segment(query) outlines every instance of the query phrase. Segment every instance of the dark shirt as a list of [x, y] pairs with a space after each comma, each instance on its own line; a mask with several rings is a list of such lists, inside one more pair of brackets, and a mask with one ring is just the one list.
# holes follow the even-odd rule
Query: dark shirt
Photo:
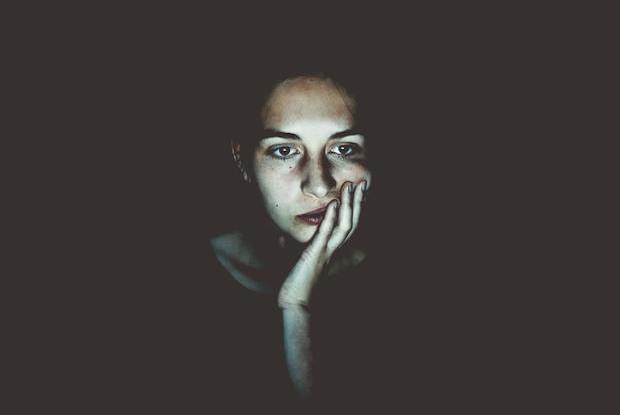
[[[210, 298], [215, 298], [219, 306], [209, 335], [217, 352], [213, 355], [215, 371], [209, 375], [216, 380], [213, 392], [220, 397], [229, 396], [231, 400], [241, 400], [254, 403], [254, 408], [295, 407], [297, 402], [288, 374], [284, 358], [282, 312], [278, 307], [275, 294], [261, 294], [248, 289], [236, 281], [218, 262], [213, 253], [209, 251], [208, 280]], [[312, 345], [314, 361], [315, 393], [312, 405], [320, 405], [324, 402], [352, 402], [367, 399], [376, 392], [376, 368], [383, 351], [377, 345], [383, 342], [374, 328], [380, 323], [379, 292], [370, 290], [368, 266], [361, 266], [350, 272], [336, 275], [319, 285], [311, 306], [312, 320]]]
[[[379, 276], [368, 257], [356, 271], [327, 278], [319, 285], [312, 306], [312, 344], [314, 358], [316, 394], [312, 402], [298, 402], [294, 395], [284, 359], [281, 310], [277, 307], [276, 296], [256, 293], [239, 284], [217, 260], [214, 253], [207, 246], [160, 260], [161, 268], [120, 280], [113, 286], [118, 290], [106, 297], [104, 322], [109, 322], [96, 342], [98, 354], [90, 356], [84, 370], [92, 374], [88, 379], [96, 378], [98, 386], [83, 384], [85, 390], [101, 393], [101, 398], [85, 397], [90, 406], [106, 404], [111, 411], [118, 407], [130, 412], [169, 413], [244, 413], [249, 409], [257, 413], [301, 413], [308, 407], [314, 413], [340, 402], [345, 410], [361, 402], [382, 401], [381, 394], [392, 382], [384, 374], [393, 371], [394, 366], [386, 364], [387, 346], [391, 346], [390, 316], [384, 307], [386, 294], [391, 287], [384, 272]], [[376, 276], [381, 279], [382, 284], [375, 284]]]
[[254, 402], [257, 408], [262, 404], [287, 403], [293, 400], [293, 391], [289, 380], [284, 357], [282, 330], [282, 313], [277, 304], [275, 295], [256, 293], [237, 282], [220, 264], [210, 250], [207, 277], [210, 295], [215, 298], [219, 305], [216, 320], [212, 325], [213, 330], [210, 334], [211, 340], [217, 351], [214, 355], [214, 367], [217, 371], [215, 393], [221, 396], [228, 396], [232, 399]]

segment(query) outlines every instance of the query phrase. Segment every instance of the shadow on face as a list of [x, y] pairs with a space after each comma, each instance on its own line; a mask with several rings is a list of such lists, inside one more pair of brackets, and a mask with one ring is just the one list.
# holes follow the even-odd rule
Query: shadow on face
[[315, 77], [298, 77], [281, 82], [272, 91], [261, 111], [263, 132], [253, 154], [253, 175], [267, 213], [278, 229], [301, 243], [309, 241], [318, 227], [299, 220], [300, 215], [325, 207], [331, 200], [339, 198], [342, 186], [348, 182], [358, 183], [365, 179], [370, 184], [371, 175], [366, 162], [366, 150], [364, 133], [355, 129], [355, 102], [349, 94], [332, 80]]

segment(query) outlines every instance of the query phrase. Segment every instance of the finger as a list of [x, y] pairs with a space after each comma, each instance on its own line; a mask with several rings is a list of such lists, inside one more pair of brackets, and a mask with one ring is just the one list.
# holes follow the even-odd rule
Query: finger
[[353, 199], [352, 191], [354, 188], [353, 183], [347, 182], [342, 186], [341, 197], [341, 204], [338, 213], [338, 218], [337, 225], [332, 233], [328, 243], [328, 249], [333, 250], [339, 247], [345, 240], [351, 228], [352, 222], [352, 207], [351, 203]]
[[347, 240], [352, 236], [358, 225], [360, 220], [362, 203], [364, 197], [365, 187], [367, 186], [367, 182], [364, 180], [357, 185], [353, 196], [352, 209], [352, 224], [351, 229], [346, 239]]
[[335, 201], [330, 202], [327, 209], [324, 217], [320, 224], [316, 234], [312, 243], [313, 248], [319, 248], [321, 249], [326, 246], [328, 240], [334, 228], [336, 217], [336, 213], [338, 204], [338, 200], [333, 200]]

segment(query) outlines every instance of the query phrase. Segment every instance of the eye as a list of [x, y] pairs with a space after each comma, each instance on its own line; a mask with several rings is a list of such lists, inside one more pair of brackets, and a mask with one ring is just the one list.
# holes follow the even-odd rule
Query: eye
[[288, 159], [299, 153], [300, 152], [296, 149], [290, 146], [277, 146], [269, 149], [269, 154], [274, 157], [280, 159]]
[[337, 155], [341, 157], [348, 157], [356, 154], [361, 151], [360, 147], [355, 144], [349, 143], [339, 144], [333, 147], [329, 152]]

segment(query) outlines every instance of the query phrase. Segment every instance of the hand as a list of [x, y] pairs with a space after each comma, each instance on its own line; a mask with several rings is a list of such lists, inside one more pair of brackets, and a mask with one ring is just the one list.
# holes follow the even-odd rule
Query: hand
[[280, 290], [278, 300], [280, 307], [285, 307], [289, 305], [307, 305], [311, 296], [313, 288], [335, 251], [340, 247], [351, 237], [358, 225], [361, 211], [361, 206], [367, 184], [365, 180], [355, 185], [350, 182], [346, 182], [341, 189], [340, 207], [338, 209], [338, 200], [331, 201], [326, 211], [324, 218], [310, 243], [302, 253], [300, 258], [289, 274]]

